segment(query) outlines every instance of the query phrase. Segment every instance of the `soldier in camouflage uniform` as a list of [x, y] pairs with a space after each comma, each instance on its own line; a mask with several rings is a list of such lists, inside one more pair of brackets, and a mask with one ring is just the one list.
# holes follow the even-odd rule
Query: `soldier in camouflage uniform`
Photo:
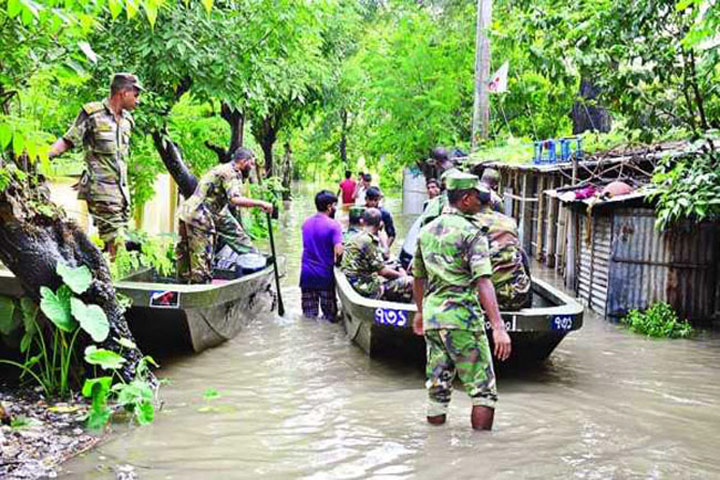
[[408, 276], [404, 270], [391, 268], [385, 262], [380, 241], [377, 235], [382, 225], [381, 212], [374, 208], [366, 208], [363, 217], [366, 229], [352, 238], [345, 246], [341, 267], [349, 282], [357, 292], [366, 297], [374, 299], [383, 299], [397, 301], [410, 301], [412, 297], [412, 277]]
[[440, 216], [447, 205], [446, 179], [447, 177], [460, 172], [457, 168], [451, 167], [442, 174], [440, 178], [441, 180], [441, 194], [429, 200], [426, 205], [420, 217], [420, 225], [424, 226], [426, 225], [436, 218]]
[[134, 121], [130, 113], [136, 107], [139, 95], [142, 88], [136, 76], [126, 73], [114, 74], [110, 88], [110, 97], [100, 102], [93, 102], [85, 104], [67, 133], [53, 144], [49, 154], [51, 158], [60, 155], [68, 149], [82, 145], [85, 150], [86, 168], [79, 185], [78, 198], [86, 200], [88, 204], [88, 209], [99, 231], [100, 237], [105, 243], [105, 248], [114, 258], [115, 248], [115, 241], [120, 231], [125, 228], [129, 218], [130, 202], [127, 173], [130, 136]]
[[364, 231], [362, 224], [362, 218], [366, 207], [360, 206], [351, 206], [349, 209], [349, 224], [347, 229], [343, 233], [343, 245], [347, 245], [350, 239], [356, 235]]
[[220, 221], [227, 232], [234, 229], [234, 243], [245, 246], [246, 252], [255, 251], [250, 239], [237, 222], [233, 225], [229, 218], [228, 204], [246, 208], [257, 207], [271, 213], [274, 207], [268, 202], [246, 198], [241, 196], [242, 172], [250, 170], [254, 164], [254, 155], [250, 149], [240, 148], [233, 153], [231, 162], [216, 166], [203, 176], [192, 196], [185, 201], [178, 212], [180, 240], [176, 246], [176, 253], [178, 276], [180, 280], [189, 283], [210, 283], [212, 279], [212, 262]]
[[498, 303], [501, 310], [517, 310], [530, 306], [531, 298], [531, 279], [524, 260], [524, 252], [520, 244], [515, 220], [494, 210], [489, 204], [485, 204], [476, 216], [477, 225], [486, 233], [489, 244], [492, 268], [492, 280], [496, 293]]
[[482, 207], [481, 196], [489, 194], [477, 177], [469, 174], [457, 173], [447, 176], [447, 190], [450, 207], [440, 216], [421, 229], [413, 262], [414, 283], [413, 290], [418, 312], [413, 323], [414, 332], [425, 337], [426, 343], [428, 403], [427, 420], [432, 424], [444, 424], [451, 395], [453, 378], [458, 374], [473, 403], [471, 423], [474, 429], [491, 429], [497, 394], [491, 351], [485, 331], [484, 307], [492, 327], [496, 358], [503, 360], [508, 359], [511, 349], [510, 340], [500, 316], [491, 280], [492, 270], [487, 239], [473, 220]]
[[497, 191], [498, 184], [501, 176], [497, 170], [490, 168], [486, 168], [483, 172], [480, 180], [490, 190], [490, 205], [492, 209], [503, 214], [505, 212], [504, 201], [503, 197]]

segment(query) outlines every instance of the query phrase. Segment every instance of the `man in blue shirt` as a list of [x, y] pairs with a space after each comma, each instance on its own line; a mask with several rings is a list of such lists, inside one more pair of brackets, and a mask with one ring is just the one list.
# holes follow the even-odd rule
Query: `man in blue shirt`
[[383, 197], [382, 193], [378, 187], [373, 186], [368, 189], [366, 193], [366, 200], [365, 204], [366, 208], [376, 208], [380, 210], [382, 220], [387, 237], [387, 241], [384, 246], [388, 254], [396, 236], [396, 232], [392, 215], [388, 210], [380, 206], [380, 202]]

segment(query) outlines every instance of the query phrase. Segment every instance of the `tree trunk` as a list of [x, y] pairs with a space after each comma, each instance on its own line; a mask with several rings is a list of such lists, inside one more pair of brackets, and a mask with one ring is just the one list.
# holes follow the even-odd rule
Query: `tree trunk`
[[593, 101], [599, 96], [600, 90], [590, 80], [583, 78], [581, 82], [579, 95], [580, 99], [576, 101], [573, 107], [571, 116], [573, 121], [573, 134], [578, 134], [588, 130], [592, 130], [605, 133], [609, 132], [611, 128], [611, 116], [607, 110], [599, 106], [595, 106]]
[[292, 151], [289, 142], [285, 142], [285, 153], [283, 158], [282, 175], [282, 185], [284, 189], [282, 196], [283, 196], [283, 200], [287, 201], [291, 200], [290, 190], [292, 178], [292, 172], [293, 168], [292, 161]]
[[166, 130], [161, 131], [153, 131], [152, 136], [155, 147], [169, 172], [178, 186], [180, 193], [186, 198], [190, 197], [194, 192], [198, 183], [197, 179], [189, 170], [182, 159], [182, 155], [180, 151], [168, 135]]
[[269, 177], [273, 175], [273, 146], [277, 137], [277, 133], [269, 117], [265, 117], [263, 120], [260, 142], [263, 152], [265, 163], [265, 176]]
[[215, 152], [218, 156], [219, 163], [226, 163], [230, 161], [231, 154], [238, 148], [243, 146], [244, 136], [244, 126], [245, 116], [243, 112], [234, 108], [223, 102], [221, 108], [221, 117], [230, 125], [231, 132], [228, 150], [214, 144], [209, 141], [205, 141], [206, 147]]
[[[63, 211], [49, 201], [39, 186], [32, 187], [12, 176], [9, 186], [0, 194], [0, 259], [7, 268], [12, 271], [23, 287], [27, 295], [39, 304], [41, 285], [55, 290], [64, 283], [56, 273], [57, 262], [63, 262], [71, 267], [87, 266], [94, 276], [90, 289], [80, 296], [85, 303], [98, 305], [105, 313], [110, 325], [110, 334], [102, 347], [119, 352], [118, 344], [112, 338], [133, 338], [116, 298], [108, 265], [101, 253], [74, 221], [67, 219]], [[122, 354], [128, 361], [120, 373], [125, 381], [132, 380], [137, 365], [143, 354], [137, 349], [125, 349]], [[42, 211], [37, 210], [35, 205], [44, 205]]]

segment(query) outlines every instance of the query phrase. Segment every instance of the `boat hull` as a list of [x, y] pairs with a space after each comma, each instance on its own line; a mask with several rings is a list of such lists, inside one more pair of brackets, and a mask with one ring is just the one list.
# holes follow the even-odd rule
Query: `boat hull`
[[[342, 307], [342, 320], [350, 339], [358, 345], [370, 356], [401, 356], [414, 359], [424, 359], [425, 344], [423, 338], [412, 333], [412, 320], [416, 311], [415, 305], [367, 299], [361, 296], [352, 288], [343, 274], [336, 269], [335, 274], [336, 284]], [[583, 307], [573, 299], [541, 280], [533, 280], [534, 306], [515, 312], [501, 312], [502, 318], [514, 344], [510, 362], [537, 362], [546, 359], [569, 332], [580, 329], [583, 322]]]
[[[152, 274], [149, 270], [139, 272], [115, 284], [117, 292], [131, 299], [132, 305], [125, 314], [129, 327], [141, 349], [146, 353], [155, 354], [175, 353], [190, 350], [197, 352], [216, 346], [232, 338], [258, 315], [273, 310], [276, 304], [273, 267], [270, 265], [260, 271], [232, 280], [214, 282], [207, 285], [187, 285], [152, 281]], [[19, 297], [24, 293], [16, 278], [9, 271], [0, 271], [0, 295]], [[278, 257], [278, 268], [283, 276], [285, 271], [285, 257]]]

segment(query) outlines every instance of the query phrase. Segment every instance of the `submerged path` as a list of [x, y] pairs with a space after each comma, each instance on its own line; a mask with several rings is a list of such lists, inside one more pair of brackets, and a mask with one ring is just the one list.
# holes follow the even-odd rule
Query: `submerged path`
[[[693, 340], [653, 341], [627, 332], [590, 314], [581, 330], [568, 336], [542, 367], [520, 372], [500, 372], [499, 381], [500, 400], [493, 434], [475, 433], [469, 427], [470, 399], [459, 389], [455, 393], [447, 426], [433, 428], [424, 423], [425, 394], [422, 369], [397, 362], [372, 361], [346, 339], [341, 326], [301, 319], [297, 284], [302, 220], [313, 211], [311, 193], [306, 186], [289, 212], [284, 213], [278, 242], [288, 257], [290, 274], [284, 281], [286, 316], [259, 318], [230, 342], [198, 355], [167, 361], [158, 373], [172, 382], [161, 390], [165, 404], [154, 425], [129, 430], [116, 426], [113, 439], [93, 452], [64, 465], [65, 478], [111, 479], [117, 466], [132, 465], [141, 479], [258, 478], [288, 479], [417, 478], [437, 479], [518, 478], [656, 478], [711, 479], [720, 475], [720, 335], [706, 333]], [[221, 397], [205, 402], [204, 391], [214, 387]], [[391, 210], [399, 211], [399, 202], [390, 201]], [[407, 219], [399, 218], [399, 227], [407, 226]]]

